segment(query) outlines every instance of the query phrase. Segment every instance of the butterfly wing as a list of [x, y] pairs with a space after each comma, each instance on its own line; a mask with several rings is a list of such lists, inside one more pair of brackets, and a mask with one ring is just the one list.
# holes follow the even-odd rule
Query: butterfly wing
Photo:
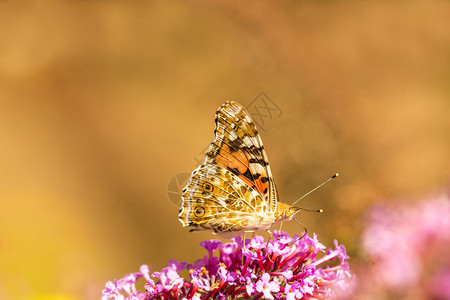
[[255, 125], [247, 111], [239, 104], [235, 102], [226, 102], [217, 111], [215, 121], [215, 137], [206, 155], [205, 162], [193, 172], [189, 181], [182, 195], [183, 203], [180, 211], [179, 218], [183, 225], [196, 228], [192, 230], [213, 230], [218, 233], [240, 231], [251, 231], [264, 229], [270, 227], [277, 219], [276, 215], [278, 200], [276, 189], [263, 145]]
[[270, 210], [275, 213], [277, 206], [278, 196], [271, 171], [261, 138], [255, 125], [248, 112], [239, 104], [235, 102], [225, 102], [217, 111], [215, 119], [216, 126], [215, 131], [215, 138], [210, 147], [206, 155], [205, 163], [213, 165], [218, 165], [228, 170], [237, 176], [260, 193]]
[[203, 230], [212, 230], [217, 233], [226, 233], [239, 232], [243, 230], [253, 231], [270, 226], [274, 221], [273, 216], [266, 213], [269, 209], [259, 192], [249, 185], [244, 182], [232, 172], [218, 165], [202, 165], [194, 171], [187, 185], [182, 192], [183, 204], [180, 210], [179, 218], [184, 226], [194, 227], [190, 231]]

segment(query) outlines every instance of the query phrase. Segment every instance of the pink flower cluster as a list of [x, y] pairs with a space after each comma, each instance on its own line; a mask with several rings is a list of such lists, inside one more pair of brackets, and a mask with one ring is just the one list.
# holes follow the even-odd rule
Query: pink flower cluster
[[[244, 299], [325, 299], [334, 298], [337, 293], [347, 291], [352, 276], [349, 271], [346, 252], [344, 246], [340, 245], [335, 240], [335, 248], [324, 251], [325, 247], [318, 241], [315, 234], [312, 239], [306, 235], [301, 239], [297, 236], [291, 237], [283, 232], [275, 232], [272, 240], [266, 241], [260, 235], [247, 240], [244, 248], [240, 237], [224, 244], [217, 240], [204, 241], [200, 244], [207, 250], [208, 254], [190, 265], [172, 260], [167, 267], [160, 272], [155, 272], [150, 275], [150, 270], [146, 265], [142, 265], [139, 272], [130, 274], [119, 280], [107, 282], [102, 294], [102, 300], [114, 299], [137, 299], [141, 300], [154, 299]], [[137, 291], [135, 283], [141, 277], [145, 282], [145, 291]], [[183, 270], [188, 270], [190, 276], [189, 280], [182, 278], [179, 272]], [[334, 266], [322, 266], [331, 262]], [[319, 252], [323, 254], [318, 258]]]
[[369, 227], [364, 231], [363, 240], [365, 249], [373, 265], [366, 270], [360, 279], [359, 293], [361, 297], [369, 295], [377, 299], [450, 299], [450, 198], [446, 195], [441, 195], [417, 204], [399, 206], [394, 208], [378, 207], [372, 210], [369, 219]]

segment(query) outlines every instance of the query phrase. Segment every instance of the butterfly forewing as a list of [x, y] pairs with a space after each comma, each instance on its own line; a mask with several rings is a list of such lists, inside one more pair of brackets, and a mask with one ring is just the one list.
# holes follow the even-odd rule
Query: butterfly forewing
[[242, 106], [235, 102], [227, 102], [220, 107], [216, 114], [216, 121], [215, 138], [209, 150], [206, 155], [206, 163], [216, 164], [229, 170], [248, 184], [258, 190], [265, 199], [270, 202], [269, 206], [272, 211], [276, 211], [276, 191], [267, 157], [262, 142], [255, 125], [247, 111]]

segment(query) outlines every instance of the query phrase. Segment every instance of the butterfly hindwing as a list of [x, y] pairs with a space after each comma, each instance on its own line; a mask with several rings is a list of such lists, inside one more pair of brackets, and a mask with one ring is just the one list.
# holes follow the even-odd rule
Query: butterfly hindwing
[[257, 225], [259, 222], [257, 219], [258, 212], [267, 211], [268, 209], [258, 192], [248, 185], [243, 182], [234, 174], [228, 170], [216, 165], [202, 165], [193, 172], [189, 181], [182, 194], [183, 204], [179, 217], [185, 226], [199, 226], [203, 229], [208, 229], [218, 232], [237, 231]]

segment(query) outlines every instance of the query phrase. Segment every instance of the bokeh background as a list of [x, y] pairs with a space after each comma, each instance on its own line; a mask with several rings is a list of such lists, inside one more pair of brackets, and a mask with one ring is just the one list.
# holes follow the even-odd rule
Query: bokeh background
[[[348, 248], [351, 268], [357, 271], [364, 260], [360, 237], [366, 213], [373, 203], [385, 202], [395, 208], [396, 201], [416, 201], [430, 194], [447, 189], [450, 176], [450, 2], [429, 0], [395, 1], [212, 1], [49, 1], [0, 1], [0, 299], [98, 299], [105, 282], [136, 271], [144, 262], [157, 272], [172, 258], [191, 262], [204, 254], [198, 243], [213, 237], [211, 233], [189, 233], [177, 220], [178, 206], [168, 196], [168, 183], [176, 176], [193, 170], [204, 148], [213, 140], [214, 112], [226, 100], [236, 100], [247, 106], [263, 91], [283, 112], [267, 119], [262, 135], [282, 201], [291, 203], [335, 172], [341, 173], [340, 177], [302, 201], [303, 208], [324, 208], [325, 214], [304, 213], [299, 216], [303, 224], [329, 247], [335, 237]], [[303, 230], [292, 221], [283, 228], [293, 235]]]

